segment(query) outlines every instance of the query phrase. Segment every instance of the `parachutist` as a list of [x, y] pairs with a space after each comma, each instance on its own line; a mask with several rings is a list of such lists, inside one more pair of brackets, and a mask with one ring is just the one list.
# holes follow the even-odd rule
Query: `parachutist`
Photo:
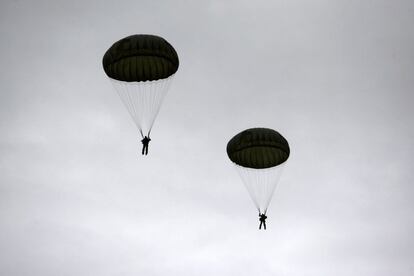
[[263, 228], [266, 229], [266, 212], [276, 186], [284, 164], [289, 157], [290, 151], [289, 145], [286, 139], [279, 133], [273, 129], [265, 128], [252, 128], [243, 131], [234, 136], [227, 144], [227, 152], [229, 159], [233, 162], [243, 181], [259, 213], [259, 218], [260, 224], [259, 229]]
[[266, 222], [267, 216], [264, 214], [260, 214], [259, 212], [259, 219], [260, 223], [259, 228], [260, 230], [262, 226], [262, 224], [265, 231], [266, 229]]
[[148, 153], [148, 147], [149, 143], [151, 140], [149, 137], [145, 136], [141, 141], [143, 145], [142, 151], [142, 155], [145, 155], [143, 154], [147, 155]]
[[[121, 39], [114, 43], [105, 53], [102, 60], [102, 64], [103, 68], [130, 114], [140, 132], [143, 145], [142, 154], [146, 155], [148, 152], [149, 135], [156, 117], [172, 80], [179, 67], [179, 59], [177, 53], [172, 45], [163, 38], [155, 35], [143, 34], [136, 34]], [[144, 138], [144, 133], [148, 136]]]

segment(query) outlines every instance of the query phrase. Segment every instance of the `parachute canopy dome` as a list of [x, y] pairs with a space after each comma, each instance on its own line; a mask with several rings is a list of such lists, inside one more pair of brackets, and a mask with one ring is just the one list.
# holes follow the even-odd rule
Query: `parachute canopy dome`
[[227, 153], [231, 161], [240, 166], [257, 169], [263, 169], [277, 166], [285, 162], [289, 158], [290, 150], [287, 140], [280, 134], [274, 130], [266, 128], [251, 128], [243, 131], [232, 138], [227, 145]]
[[152, 35], [145, 35], [141, 34], [126, 37], [114, 43], [106, 52], [103, 58], [103, 68], [108, 77], [116, 80], [130, 82], [152, 81], [167, 78], [172, 75], [178, 70], [179, 62], [178, 56], [174, 48], [164, 39], [158, 36]]

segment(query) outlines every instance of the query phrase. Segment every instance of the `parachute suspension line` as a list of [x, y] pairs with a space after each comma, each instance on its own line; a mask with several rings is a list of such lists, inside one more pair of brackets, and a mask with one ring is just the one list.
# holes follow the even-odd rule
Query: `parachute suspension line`
[[134, 105], [134, 101], [132, 100], [129, 92], [129, 88], [128, 84], [116, 80], [110, 79], [113, 85], [119, 96], [129, 112], [129, 113], [137, 127], [140, 129], [140, 127], [138, 123], [137, 123], [139, 115], [138, 114]]
[[139, 122], [141, 117], [142, 117], [142, 114], [139, 113], [137, 109], [138, 109], [137, 106], [138, 106], [136, 102], [135, 103], [134, 91], [130, 91], [133, 90], [133, 86], [126, 84], [124, 84], [127, 94], [129, 102], [131, 103], [132, 109], [132, 113], [130, 114], [135, 114], [132, 116], [134, 122], [138, 128], [142, 138], [144, 138], [144, 135], [143, 135], [141, 126], [137, 123]]
[[[162, 93], [157, 93], [156, 89], [154, 87], [154, 83], [150, 83], [149, 87], [151, 99], [147, 106], [149, 107], [150, 105], [151, 110], [157, 110], [153, 118], [149, 123], [148, 136], [149, 137], [155, 118], [156, 117], [159, 110], [157, 103], [159, 102], [158, 95]], [[160, 91], [163, 91], [164, 82], [162, 81], [160, 81], [159, 86]]]
[[139, 120], [137, 124], [139, 125], [143, 138], [145, 135], [145, 127], [143, 123], [145, 119], [145, 115], [146, 113], [144, 108], [146, 107], [145, 96], [145, 90], [142, 89], [145, 88], [145, 82], [136, 82], [138, 83], [134, 83], [134, 85], [136, 97], [134, 97], [135, 102], [138, 107], [139, 105], [139, 111], [140, 113]]
[[[265, 180], [264, 190], [264, 194], [267, 195], [269, 194], [269, 184], [268, 186], [269, 180], [269, 176], [267, 172], [266, 172], [264, 176]], [[267, 199], [269, 200], [265, 202], [264, 207], [264, 214], [266, 214], [268, 206], [269, 202], [270, 204], [270, 199]], [[273, 194], [272, 192], [271, 194]]]
[[265, 172], [265, 184], [266, 182], [265, 189], [265, 194], [270, 194], [270, 195], [267, 199], [264, 205], [264, 214], [268, 213], [267, 212], [268, 207], [275, 188], [278, 181], [273, 177], [272, 172], [274, 170], [270, 170]]
[[169, 76], [171, 77], [154, 81], [130, 82], [124, 82], [112, 79], [111, 81], [122, 101], [126, 107], [140, 132], [142, 137], [146, 135], [149, 136], [156, 117], [158, 115], [163, 99], [164, 99], [174, 75]]
[[148, 136], [149, 136], [153, 126], [155, 119], [158, 114], [163, 100], [167, 91], [165, 83], [169, 83], [173, 76], [169, 77], [170, 78], [155, 81], [151, 81], [145, 82], [145, 86], [142, 87], [142, 93], [141, 91], [143, 106], [143, 112], [145, 115], [144, 121], [145, 126], [144, 127]]
[[[160, 82], [160, 87], [158, 88], [154, 86], [153, 88], [154, 92], [151, 94], [153, 94], [155, 99], [151, 102], [153, 103], [152, 109], [156, 111], [150, 125], [148, 133], [148, 138], [149, 136], [151, 131], [154, 123], [154, 121], [158, 114], [160, 109], [161, 104], [163, 101], [166, 95], [169, 90], [171, 83], [171, 81], [174, 75], [173, 75], [161, 81]], [[156, 94], [157, 90], [162, 92], [161, 93], [157, 93]]]
[[265, 204], [266, 208], [266, 212], [267, 210], [267, 209], [270, 204], [270, 202], [278, 183], [283, 171], [285, 164], [286, 163], [283, 163], [275, 167], [268, 171], [267, 178], [266, 182], [267, 180], [268, 186], [267, 184], [268, 189], [267, 194], [270, 194], [271, 196], [267, 198], [267, 200]]
[[254, 179], [252, 179], [252, 175], [248, 172], [253, 169], [242, 167], [236, 164], [234, 164], [236, 167], [237, 171], [239, 174], [241, 178], [244, 185], [248, 191], [249, 194], [254, 204], [260, 213], [260, 207], [258, 202], [256, 198], [255, 191], [253, 188], [255, 183], [251, 183], [254, 182]]
[[235, 164], [236, 168], [246, 187], [256, 207], [259, 211], [259, 213], [266, 213], [280, 176], [283, 165], [278, 166], [265, 169], [256, 169], [243, 167]]

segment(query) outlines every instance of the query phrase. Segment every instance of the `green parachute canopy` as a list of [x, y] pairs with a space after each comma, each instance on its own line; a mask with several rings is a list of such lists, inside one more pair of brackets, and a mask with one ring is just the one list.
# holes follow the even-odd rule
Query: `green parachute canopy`
[[280, 134], [274, 130], [266, 128], [251, 128], [243, 131], [232, 138], [227, 145], [227, 153], [230, 160], [240, 166], [255, 169], [263, 169], [277, 166], [285, 162], [289, 158], [290, 150], [287, 140]]
[[164, 39], [158, 36], [152, 35], [140, 34], [126, 37], [114, 43], [106, 52], [103, 58], [103, 68], [108, 77], [116, 80], [130, 82], [152, 81], [167, 78], [172, 75], [178, 70], [179, 62], [178, 56], [174, 48]]

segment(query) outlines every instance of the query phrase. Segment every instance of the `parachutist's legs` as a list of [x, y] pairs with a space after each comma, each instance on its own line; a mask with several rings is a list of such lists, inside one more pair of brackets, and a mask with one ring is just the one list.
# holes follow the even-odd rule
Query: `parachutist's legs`
[[261, 229], [263, 222], [261, 220], [259, 227], [259, 231]]
[[145, 145], [143, 145], [142, 151], [142, 155], [144, 155]]
[[149, 154], [148, 153], [148, 145], [146, 145], [145, 150], [145, 155]]
[[266, 229], [266, 222], [264, 220], [263, 225], [265, 231]]

